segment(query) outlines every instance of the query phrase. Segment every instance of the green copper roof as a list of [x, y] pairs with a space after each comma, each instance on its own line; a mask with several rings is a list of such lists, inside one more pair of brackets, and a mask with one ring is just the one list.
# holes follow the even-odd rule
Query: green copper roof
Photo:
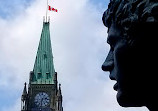
[[54, 84], [53, 78], [54, 78], [55, 71], [53, 61], [53, 56], [52, 52], [51, 43], [49, 27], [49, 22], [44, 22], [43, 25], [43, 27], [40, 40], [37, 53], [35, 62], [32, 74], [31, 75], [31, 84]]

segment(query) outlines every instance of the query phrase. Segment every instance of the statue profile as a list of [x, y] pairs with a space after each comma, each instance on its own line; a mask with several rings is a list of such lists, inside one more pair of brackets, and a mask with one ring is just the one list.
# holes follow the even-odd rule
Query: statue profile
[[104, 24], [108, 29], [108, 33], [107, 42], [110, 46], [110, 50], [106, 59], [102, 66], [102, 70], [111, 72], [109, 76], [111, 80], [115, 80], [116, 82], [113, 89], [117, 91], [117, 100], [120, 106], [125, 107], [138, 107], [145, 106], [151, 111], [158, 111], [157, 105], [158, 97], [158, 77], [157, 79], [158, 71], [158, 53], [157, 55], [158, 47], [158, 17], [158, 0], [110, 0], [108, 8], [104, 13], [102, 19]]

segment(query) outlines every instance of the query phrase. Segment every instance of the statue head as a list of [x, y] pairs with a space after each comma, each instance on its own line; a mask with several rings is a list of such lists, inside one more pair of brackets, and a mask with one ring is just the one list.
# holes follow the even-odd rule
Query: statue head
[[156, 105], [154, 102], [157, 96], [158, 98], [156, 89], [158, 88], [156, 81], [157, 81], [156, 76], [157, 72], [157, 65], [155, 65], [158, 57], [157, 52], [157, 48], [158, 40], [157, 42], [158, 34], [158, 0], [110, 0], [108, 8], [104, 13], [102, 19], [105, 26], [108, 27], [108, 33], [107, 42], [110, 46], [110, 50], [108, 55], [105, 61], [102, 66], [102, 70], [110, 72], [110, 79], [117, 81], [113, 89], [117, 91], [117, 100], [120, 105], [124, 107], [135, 107], [146, 106], [150, 109], [154, 109]]

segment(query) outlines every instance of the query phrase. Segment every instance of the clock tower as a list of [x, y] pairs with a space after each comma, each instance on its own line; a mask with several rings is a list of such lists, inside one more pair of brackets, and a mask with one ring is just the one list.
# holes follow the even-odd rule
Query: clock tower
[[50, 34], [49, 27], [50, 23], [48, 22], [43, 22], [43, 27], [39, 44], [35, 61], [33, 70], [29, 72], [31, 73], [30, 74], [28, 87], [27, 89], [27, 85], [25, 82], [23, 92], [21, 98], [21, 111], [63, 111], [62, 102], [62, 98], [61, 87], [60, 83], [58, 86], [57, 76], [57, 72], [55, 70], [53, 60], [53, 56], [52, 52]]

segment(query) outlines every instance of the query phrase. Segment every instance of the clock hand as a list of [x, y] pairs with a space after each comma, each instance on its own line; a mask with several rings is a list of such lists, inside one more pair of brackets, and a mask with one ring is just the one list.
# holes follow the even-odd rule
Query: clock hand
[[42, 105], [43, 97], [42, 99], [41, 97], [41, 107]]

